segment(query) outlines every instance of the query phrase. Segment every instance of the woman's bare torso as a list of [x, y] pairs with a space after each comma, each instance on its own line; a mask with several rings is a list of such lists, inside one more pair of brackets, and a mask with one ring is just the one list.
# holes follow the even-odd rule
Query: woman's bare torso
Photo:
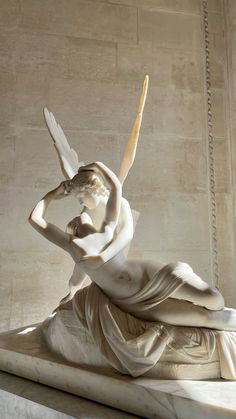
[[[92, 262], [83, 263], [83, 270], [89, 275], [90, 279], [98, 285], [106, 294], [112, 298], [122, 298], [131, 296], [140, 291], [148, 281], [152, 278], [154, 274], [162, 268], [165, 264], [145, 260], [131, 259], [127, 259], [121, 251], [120, 253], [94, 270]], [[78, 256], [78, 247], [72, 243], [72, 252], [71, 254], [75, 262], [80, 265], [81, 254]]]
[[[88, 262], [86, 264], [80, 263], [81, 253], [72, 238], [71, 245], [71, 255], [76, 263], [90, 278], [94, 282], [109, 296], [112, 298], [119, 298], [128, 297], [133, 295], [142, 289], [145, 284], [152, 278], [154, 274], [164, 266], [162, 263], [148, 261], [144, 261], [136, 259], [127, 259], [122, 251], [98, 268], [93, 269], [93, 264]], [[86, 209], [86, 211], [91, 218], [93, 225], [98, 229], [100, 228], [101, 224], [104, 219], [105, 209], [107, 202], [107, 198], [104, 198], [95, 210], [90, 210]], [[114, 239], [122, 227], [123, 221], [122, 204], [117, 227], [114, 233]], [[85, 251], [82, 256], [87, 253]]]

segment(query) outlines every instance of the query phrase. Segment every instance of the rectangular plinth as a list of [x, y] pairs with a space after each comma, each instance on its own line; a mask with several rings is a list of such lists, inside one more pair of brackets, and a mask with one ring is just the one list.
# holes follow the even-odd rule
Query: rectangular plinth
[[38, 335], [29, 333], [34, 327], [28, 327], [12, 332], [0, 335], [0, 370], [20, 376], [54, 388], [122, 410], [140, 416], [151, 418], [179, 418], [184, 419], [204, 417], [218, 419], [236, 417], [236, 382], [219, 381], [158, 380], [146, 377], [134, 378], [116, 373], [109, 370], [90, 370], [73, 365], [52, 354], [42, 345]]
[[47, 386], [43, 385], [0, 371], [0, 415], [1, 419], [19, 419], [24, 418], [37, 419], [41, 418], [46, 419], [98, 419], [130, 419], [138, 417], [121, 411], [75, 396]]

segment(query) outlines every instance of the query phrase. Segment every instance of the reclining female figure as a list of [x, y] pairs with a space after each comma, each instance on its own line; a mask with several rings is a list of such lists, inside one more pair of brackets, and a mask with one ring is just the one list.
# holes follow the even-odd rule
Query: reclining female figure
[[[130, 243], [133, 234], [132, 215], [128, 202], [122, 196], [122, 187], [116, 175], [102, 163], [97, 162], [79, 169], [78, 173], [72, 180], [63, 182], [54, 190], [49, 192], [36, 206], [30, 215], [29, 220], [33, 227], [45, 237], [69, 253], [73, 259], [105, 293], [114, 303], [124, 310], [142, 319], [153, 321], [159, 321], [175, 325], [184, 326], [206, 327], [223, 330], [236, 330], [236, 310], [224, 308], [224, 299], [218, 290], [211, 287], [194, 273], [189, 265], [181, 262], [164, 265], [158, 262], [133, 259], [127, 259], [121, 251]], [[67, 196], [73, 193], [77, 195], [86, 208], [78, 217], [69, 223], [67, 232], [63, 231], [53, 224], [48, 223], [45, 219], [46, 210], [50, 202]], [[104, 219], [100, 229], [95, 229], [88, 211], [98, 206], [100, 202], [106, 200]], [[123, 223], [127, 228], [123, 228], [118, 241], [113, 239], [115, 230], [120, 212], [122, 205]], [[109, 188], [109, 193], [105, 185]]]

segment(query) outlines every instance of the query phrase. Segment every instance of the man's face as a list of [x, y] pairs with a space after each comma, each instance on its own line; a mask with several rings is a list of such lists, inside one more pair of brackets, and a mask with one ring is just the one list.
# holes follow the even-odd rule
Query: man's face
[[96, 177], [93, 172], [89, 171], [82, 171], [75, 175], [74, 177], [71, 181], [72, 185], [72, 194], [76, 196], [79, 201], [79, 203], [85, 206], [90, 209], [94, 208], [98, 205], [100, 201], [100, 197], [96, 192], [96, 186], [94, 185], [94, 181]]
[[100, 201], [100, 196], [97, 194], [96, 194], [90, 190], [87, 190], [83, 192], [79, 192], [77, 196], [81, 205], [83, 205], [88, 208], [91, 209], [92, 209], [96, 208]]

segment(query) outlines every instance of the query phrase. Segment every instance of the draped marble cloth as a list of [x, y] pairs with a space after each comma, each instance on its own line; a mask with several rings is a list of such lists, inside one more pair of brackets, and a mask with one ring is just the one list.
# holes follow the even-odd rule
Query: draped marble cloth
[[177, 357], [181, 356], [188, 364], [195, 363], [206, 364], [211, 362], [217, 350], [220, 363], [221, 377], [228, 379], [236, 379], [236, 332], [219, 331], [201, 328], [173, 326], [158, 322], [145, 321], [137, 318], [127, 312], [133, 304], [133, 310], [139, 313], [145, 309], [151, 308], [156, 304], [171, 295], [183, 282], [177, 275], [169, 286], [165, 286], [165, 275], [169, 275], [173, 267], [171, 263], [159, 272], [159, 294], [156, 288], [156, 281], [151, 281], [135, 296], [118, 301], [120, 305], [123, 301], [123, 310], [116, 305], [107, 297], [97, 285], [93, 283], [87, 287], [80, 290], [76, 293], [72, 300], [58, 307], [52, 316], [43, 323], [42, 328], [48, 345], [51, 350], [61, 355], [68, 360], [79, 364], [86, 359], [88, 364], [103, 366], [105, 362], [123, 374], [129, 374], [134, 377], [140, 376], [153, 368], [158, 362], [167, 348]]

